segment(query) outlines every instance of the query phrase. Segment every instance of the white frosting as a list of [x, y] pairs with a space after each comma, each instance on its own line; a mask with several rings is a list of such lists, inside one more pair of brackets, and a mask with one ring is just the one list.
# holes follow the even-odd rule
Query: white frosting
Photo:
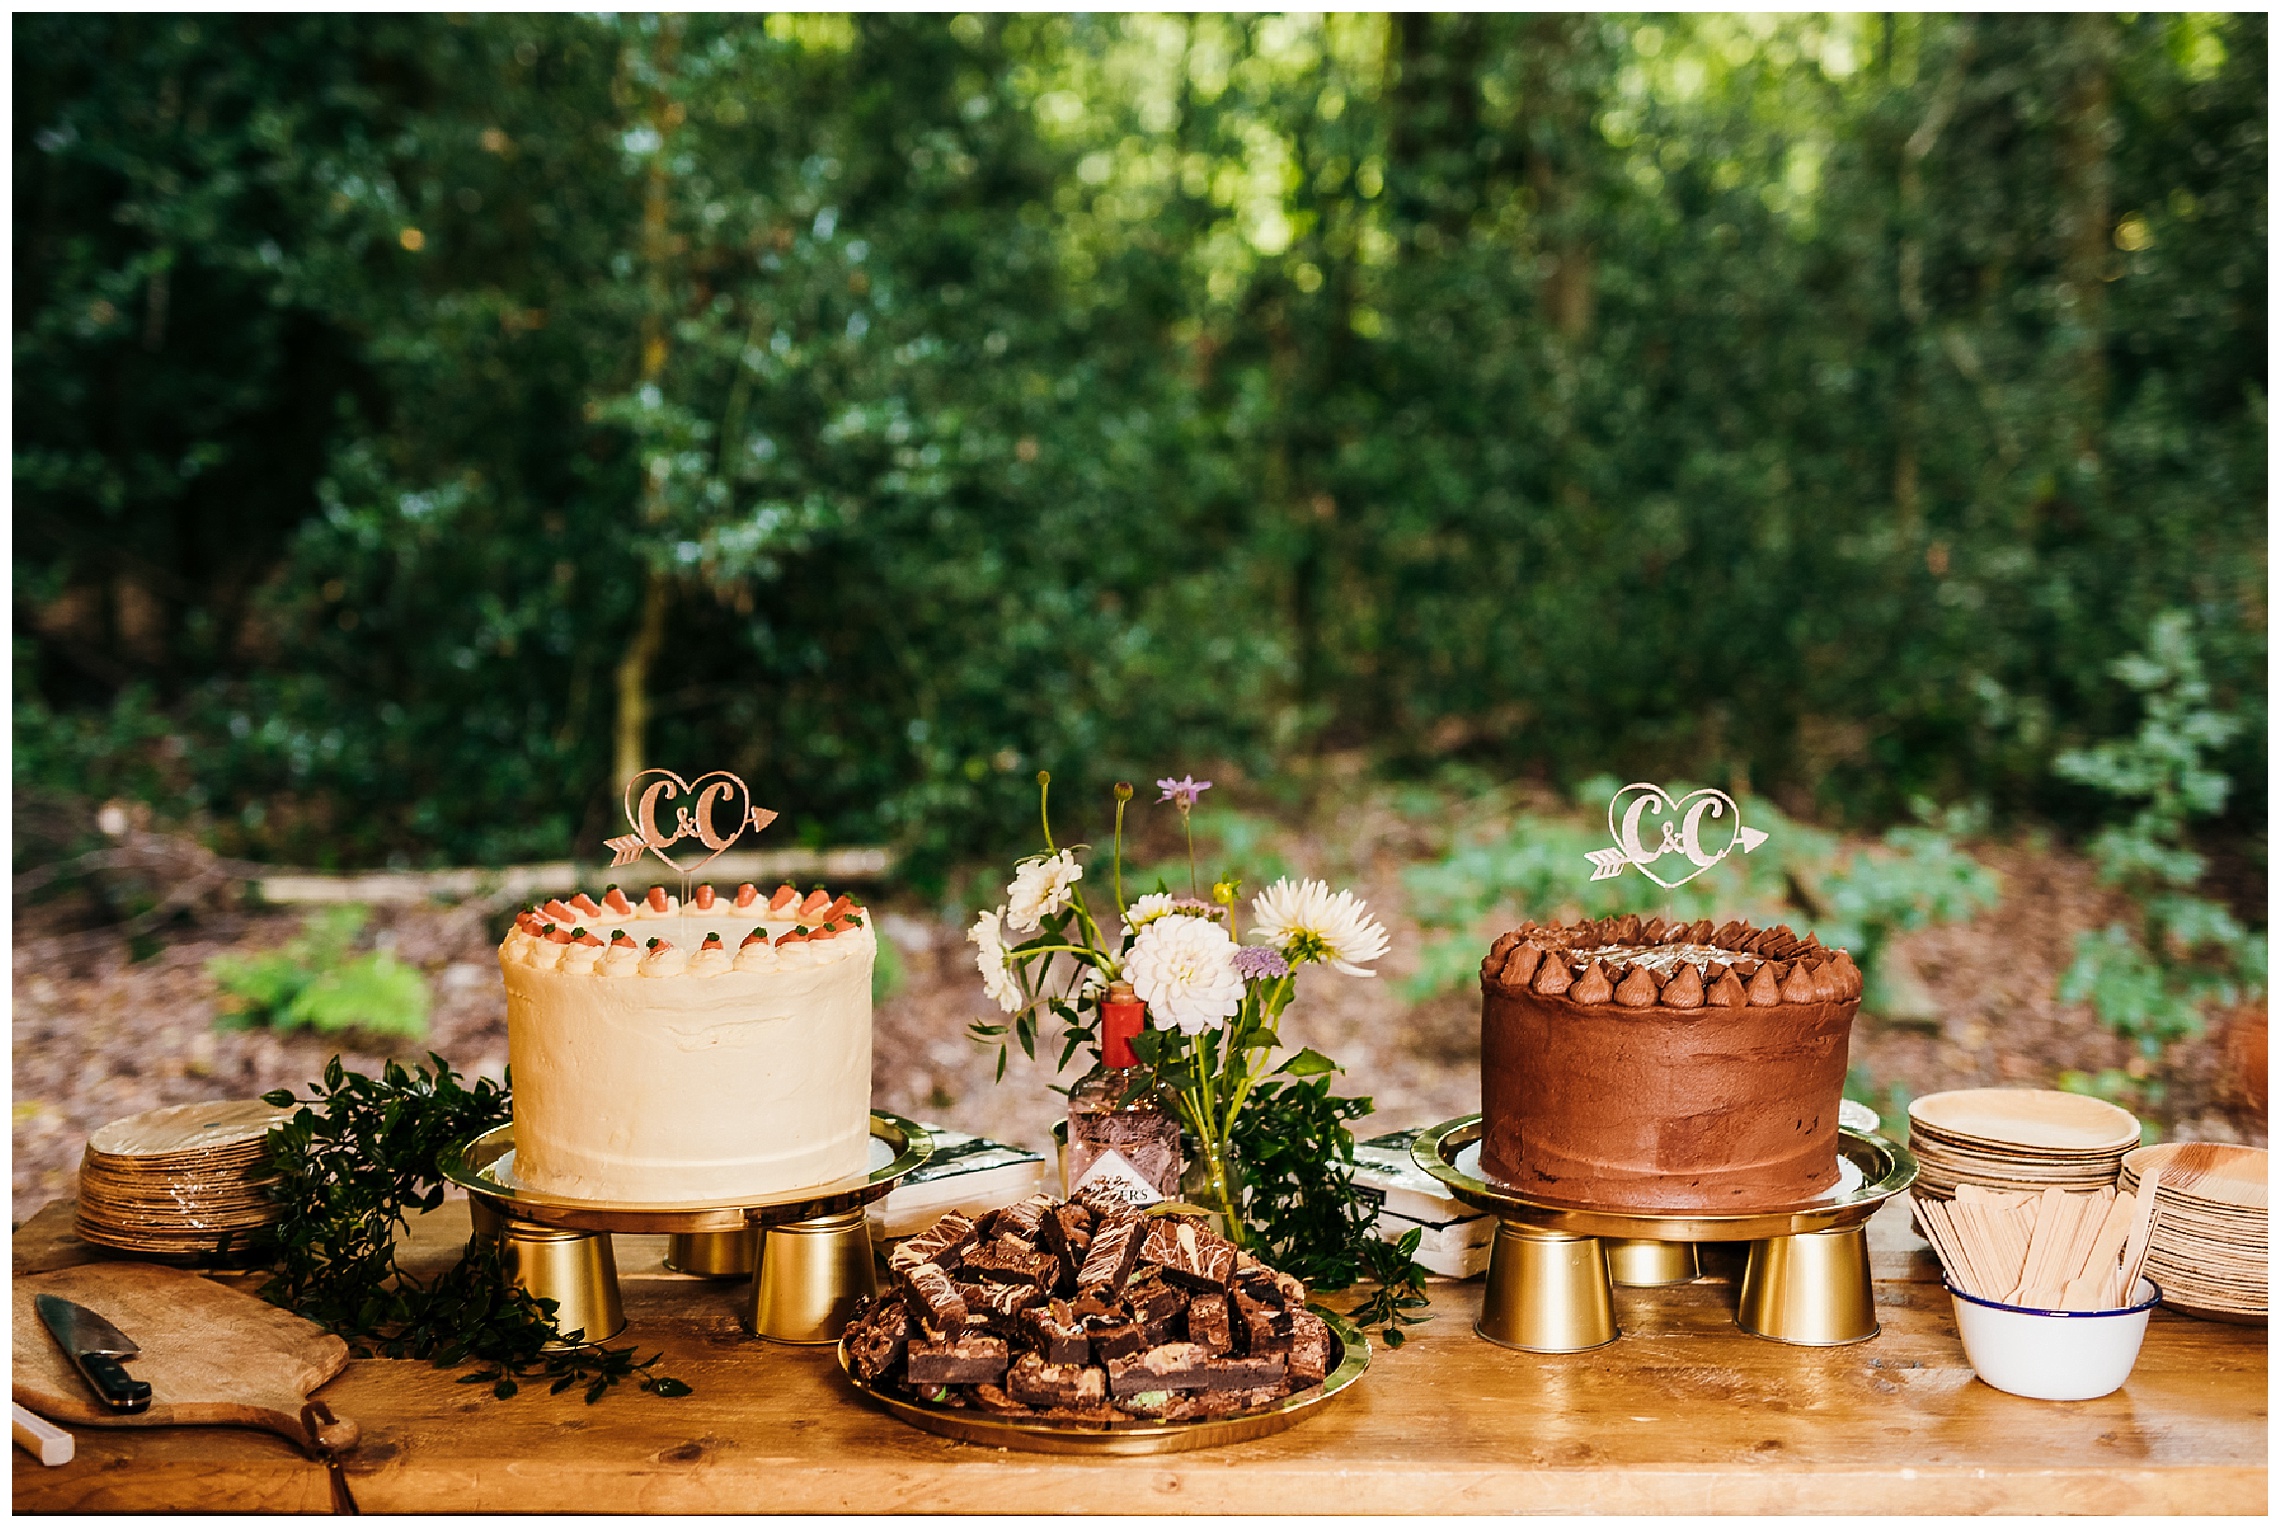
[[637, 969], [641, 977], [660, 978], [682, 975], [688, 970], [689, 952], [681, 947], [662, 941], [643, 955]]
[[[704, 952], [698, 949], [708, 931], [733, 944], [754, 926], [786, 932], [796, 920], [734, 913], [723, 896], [713, 909], [631, 920], [607, 913], [586, 925], [603, 938], [630, 921], [637, 942], [656, 936], [673, 942], [672, 959], [618, 945], [602, 955], [589, 974], [533, 969], [500, 950], [508, 1001], [509, 1058], [515, 1084], [516, 1182], [538, 1191], [619, 1203], [672, 1203], [764, 1195], [832, 1184], [861, 1173], [868, 1159], [870, 1088], [870, 981], [877, 943], [867, 926], [809, 946], [803, 969], [791, 969], [772, 946]], [[530, 941], [554, 955], [561, 947]]]
[[564, 948], [557, 968], [565, 974], [590, 975], [606, 952], [605, 946], [574, 943]]

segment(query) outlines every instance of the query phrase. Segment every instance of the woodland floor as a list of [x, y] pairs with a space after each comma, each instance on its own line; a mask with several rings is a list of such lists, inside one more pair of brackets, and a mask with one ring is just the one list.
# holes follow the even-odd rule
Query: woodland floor
[[[77, 926], [69, 904], [20, 907], [13, 918], [13, 1223], [71, 1189], [88, 1132], [112, 1119], [172, 1103], [239, 1097], [309, 1082], [336, 1051], [352, 1069], [377, 1070], [384, 1053], [331, 1037], [214, 1028], [218, 990], [204, 968], [214, 954], [276, 947], [299, 927], [292, 913], [208, 911], [138, 961], [117, 933]], [[2082, 1006], [2059, 1004], [2054, 993], [2078, 931], [2105, 923], [2118, 909], [2078, 856], [2014, 843], [1972, 846], [2004, 878], [2002, 903], [1969, 923], [1904, 935], [1900, 946], [1936, 1001], [1937, 1022], [1901, 1028], [1865, 1015], [1853, 1032], [1852, 1064], [1884, 1094], [1888, 1123], [1905, 1098], [1966, 1085], [2053, 1086], [2061, 1071], [2127, 1066], [2131, 1053]], [[1384, 918], [1394, 938], [1377, 980], [1356, 980], [1313, 967], [1283, 1026], [1288, 1044], [1312, 1046], [1344, 1064], [1341, 1091], [1370, 1093], [1378, 1109], [1358, 1135], [1436, 1121], [1477, 1109], [1477, 995], [1459, 990], [1411, 1006], [1400, 993], [1426, 935], [1407, 914], [1399, 872], [1441, 850], [1446, 828], [1369, 796], [1341, 811], [1335, 832], [1279, 835], [1274, 846], [1292, 869], [1351, 886]], [[992, 1082], [997, 1055], [966, 1037], [968, 1022], [991, 1014], [956, 918], [891, 895], [879, 899], [880, 927], [898, 952], [901, 982], [875, 1013], [874, 1102], [883, 1109], [1045, 1150], [1060, 1108], [1049, 1067], [1014, 1054], [1003, 1082]], [[376, 915], [372, 931], [428, 973], [435, 1002], [429, 1041], [397, 1049], [407, 1062], [435, 1049], [464, 1072], [497, 1076], [506, 1068], [504, 1001], [490, 935], [479, 910], [438, 906]], [[2266, 1141], [2266, 1121], [2240, 1080], [2252, 1068], [2260, 1100], [2264, 1065], [2260, 1007], [2251, 1042], [2224, 1029], [2176, 1045], [2156, 1073], [2166, 1097], [2141, 1111], [2167, 1138]]]

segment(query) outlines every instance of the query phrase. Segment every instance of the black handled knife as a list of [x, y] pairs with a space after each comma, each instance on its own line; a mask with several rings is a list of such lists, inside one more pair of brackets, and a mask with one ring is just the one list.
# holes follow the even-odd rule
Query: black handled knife
[[36, 1312], [107, 1408], [122, 1415], [146, 1411], [152, 1399], [151, 1385], [130, 1376], [119, 1360], [137, 1356], [140, 1348], [108, 1320], [83, 1306], [49, 1293], [35, 1297]]

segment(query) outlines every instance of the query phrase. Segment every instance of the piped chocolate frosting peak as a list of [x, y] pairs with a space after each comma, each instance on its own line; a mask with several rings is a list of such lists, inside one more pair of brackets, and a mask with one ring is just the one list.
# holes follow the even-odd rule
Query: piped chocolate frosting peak
[[1499, 936], [1481, 966], [1483, 990], [1528, 991], [1586, 1006], [1609, 1004], [1624, 1009], [1730, 1007], [1855, 1002], [1863, 993], [1862, 972], [1847, 952], [1827, 950], [1813, 934], [1799, 935], [1785, 925], [1763, 930], [1739, 921], [1678, 923], [1629, 915], [1562, 926], [1527, 924]]

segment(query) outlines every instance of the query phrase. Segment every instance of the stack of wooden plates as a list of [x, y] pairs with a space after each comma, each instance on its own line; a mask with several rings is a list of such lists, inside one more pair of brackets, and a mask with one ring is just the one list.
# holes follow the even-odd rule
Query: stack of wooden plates
[[2074, 1193], [2114, 1186], [2123, 1156], [2142, 1140], [2138, 1121], [2126, 1111], [2103, 1101], [2059, 1091], [2015, 1089], [1973, 1089], [1930, 1094], [1910, 1104], [1910, 1146], [1919, 1161], [1918, 1196], [1952, 1200], [1957, 1184], [1970, 1183], [1998, 1190], [2037, 1193], [2054, 1186]]
[[2162, 1288], [2165, 1304], [2192, 1314], [2236, 1321], [2264, 1322], [2268, 1313], [2268, 1152], [2258, 1148], [2208, 1143], [2171, 1143], [2134, 1150], [2122, 1160], [2121, 1183], [2131, 1191], [2157, 1165], [2162, 1172], [2146, 1271]]
[[264, 1134], [292, 1112], [257, 1101], [184, 1104], [112, 1122], [91, 1135], [82, 1163], [76, 1229], [83, 1240], [113, 1249], [162, 1258], [204, 1258], [242, 1248], [250, 1233], [277, 1220], [279, 1208], [265, 1197], [260, 1161]]

